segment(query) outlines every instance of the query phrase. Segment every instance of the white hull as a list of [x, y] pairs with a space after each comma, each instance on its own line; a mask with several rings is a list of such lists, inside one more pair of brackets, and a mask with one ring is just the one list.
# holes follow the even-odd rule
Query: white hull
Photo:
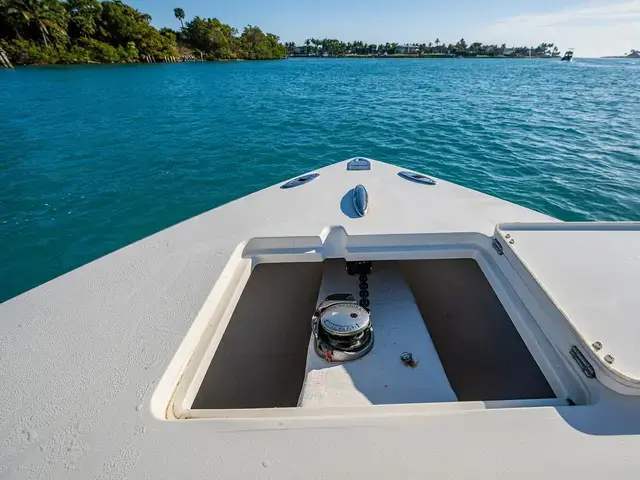
[[[607, 478], [636, 478], [640, 463], [640, 404], [635, 381], [637, 358], [630, 347], [640, 336], [632, 319], [638, 252], [622, 256], [598, 260], [585, 241], [545, 243], [548, 237], [497, 224], [541, 221], [553, 232], [554, 218], [441, 180], [430, 187], [398, 177], [399, 167], [374, 161], [370, 171], [346, 171], [343, 162], [316, 171], [320, 176], [292, 189], [271, 187], [191, 219], [108, 255], [0, 305], [1, 421], [0, 478], [343, 478], [346, 472], [356, 478], [583, 478], [603, 475]], [[275, 358], [260, 355], [264, 368], [238, 354], [229, 332], [243, 314], [257, 322], [279, 317], [268, 304], [307, 312], [327, 292], [351, 287], [334, 266], [343, 260], [373, 260], [371, 322], [381, 332], [371, 353], [349, 366], [323, 364], [308, 346], [304, 332], [282, 345], [300, 345], [299, 380], [291, 380], [294, 403], [276, 408], [260, 397], [253, 408], [237, 404], [240, 395], [228, 395], [222, 408], [210, 408], [206, 400], [198, 406], [198, 393], [258, 387], [243, 381], [242, 371], [271, 372], [261, 387], [267, 396], [278, 392], [268, 383], [286, 375], [286, 350], [271, 349]], [[553, 398], [482, 398], [484, 381], [472, 387], [467, 382], [483, 373], [478, 356], [474, 377], [455, 372], [456, 348], [447, 349], [447, 322], [435, 323], [443, 309], [428, 310], [441, 296], [429, 298], [439, 283], [421, 276], [425, 270], [401, 262], [468, 259], [477, 265], [491, 294], [453, 297], [448, 304], [452, 318], [468, 319], [485, 308], [492, 294], [525, 347], [553, 393]], [[260, 265], [301, 265], [301, 281], [268, 281], [251, 286]], [[489, 366], [509, 376], [520, 363], [500, 366], [500, 360], [513, 358], [508, 345], [491, 350], [491, 342], [460, 337], [460, 341], [490, 354]], [[358, 183], [367, 188], [370, 209], [364, 217], [355, 216], [349, 193]], [[403, 341], [421, 363], [413, 370], [397, 362], [390, 343]], [[603, 269], [616, 264], [616, 272], [601, 271], [601, 278], [610, 284], [603, 299], [589, 281], [591, 264]], [[568, 353], [577, 344], [598, 375], [588, 379]], [[230, 359], [215, 383], [206, 383], [211, 366], [224, 357]], [[633, 249], [637, 225], [614, 234]], [[262, 297], [263, 317], [246, 299], [252, 288]], [[566, 262], [582, 250], [591, 252], [582, 269]], [[608, 320], [611, 332], [595, 321], [583, 329], [591, 311]], [[538, 257], [540, 244], [557, 252], [549, 265]], [[576, 279], [553, 283], [554, 265]], [[238, 334], [240, 350], [252, 327], [249, 321]], [[602, 351], [591, 350], [592, 334], [605, 343]], [[279, 338], [269, 327], [262, 333], [264, 342]], [[607, 364], [603, 357], [613, 347], [615, 363]], [[504, 252], [501, 256], [493, 246], [494, 236]], [[559, 237], [574, 238], [571, 229]], [[322, 291], [310, 291], [313, 280]], [[296, 300], [284, 301], [289, 290]], [[541, 267], [538, 275], [528, 260]], [[316, 264], [312, 272], [302, 264]]]

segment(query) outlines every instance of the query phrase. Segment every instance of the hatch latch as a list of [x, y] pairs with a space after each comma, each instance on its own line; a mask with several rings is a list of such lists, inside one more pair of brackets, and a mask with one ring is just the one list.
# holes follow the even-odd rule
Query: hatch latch
[[587, 378], [595, 378], [596, 376], [595, 370], [593, 367], [578, 348], [577, 346], [571, 346], [570, 353], [572, 357]]
[[492, 241], [492, 245], [493, 247], [499, 255], [503, 255], [503, 248], [498, 239], [494, 237], [493, 237]]

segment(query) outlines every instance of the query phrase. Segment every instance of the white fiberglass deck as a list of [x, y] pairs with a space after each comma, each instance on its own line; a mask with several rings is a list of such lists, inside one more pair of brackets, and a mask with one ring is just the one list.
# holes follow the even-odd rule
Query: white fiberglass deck
[[[369, 288], [375, 337], [375, 348], [364, 357], [356, 361], [339, 364], [327, 363], [315, 353], [312, 339], [308, 348], [305, 379], [299, 403], [300, 407], [334, 407], [416, 403], [455, 402], [457, 398], [449, 382], [411, 291], [404, 280], [402, 272], [397, 262], [378, 262], [369, 278]], [[336, 259], [327, 261], [324, 268], [318, 303], [332, 293], [350, 293], [358, 298], [358, 279], [345, 274], [345, 260]], [[418, 364], [414, 369], [401, 364], [400, 355], [406, 351], [411, 352]]]
[[[640, 396], [622, 394], [582, 374], [568, 352], [571, 345], [579, 345], [587, 356], [589, 346], [570, 329], [557, 328], [565, 321], [543, 293], [522, 285], [523, 271], [515, 272], [508, 254], [493, 253], [486, 265], [489, 270], [501, 270], [512, 285], [494, 289], [505, 301], [505, 309], [525, 312], [517, 327], [523, 338], [540, 340], [526, 345], [541, 352], [557, 352], [559, 365], [572, 370], [578, 389], [586, 392], [579, 405], [495, 409], [465, 408], [465, 402], [437, 404], [437, 410], [372, 406], [338, 417], [319, 415], [291, 417], [272, 409], [265, 417], [230, 418], [224, 415], [206, 419], [173, 420], [167, 408], [183, 373], [211, 319], [222, 291], [215, 286], [229, 281], [229, 260], [249, 239], [271, 237], [317, 238], [329, 227], [340, 226], [351, 235], [374, 235], [471, 233], [486, 239], [489, 251], [497, 223], [554, 221], [546, 215], [440, 180], [430, 187], [399, 178], [400, 167], [373, 161], [369, 171], [347, 172], [343, 161], [316, 171], [320, 177], [287, 191], [274, 186], [208, 212], [131, 245], [69, 273], [0, 305], [0, 404], [0, 478], [90, 479], [125, 478], [174, 479], [179, 478], [272, 479], [341, 478], [347, 473], [355, 478], [530, 479], [638, 478], [640, 460]], [[349, 192], [357, 183], [366, 186], [371, 204], [367, 217], [355, 218], [349, 207]], [[597, 299], [604, 320], [623, 300], [614, 297]], [[618, 260], [627, 252], [607, 252]], [[603, 265], [602, 276], [616, 276]], [[579, 267], [573, 274], [578, 277], [586, 272]], [[627, 312], [631, 322], [638, 312]], [[602, 368], [593, 362], [598, 376]]]

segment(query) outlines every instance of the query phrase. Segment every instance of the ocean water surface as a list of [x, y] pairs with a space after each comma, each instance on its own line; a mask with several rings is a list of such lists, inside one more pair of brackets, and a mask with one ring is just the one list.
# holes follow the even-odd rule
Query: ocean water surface
[[292, 176], [357, 155], [394, 163], [470, 187], [566, 220], [640, 220], [640, 60], [579, 60], [567, 63], [552, 60], [372, 59], [293, 59], [288, 61], [18, 68], [14, 71], [0, 70], [0, 302], [107, 253], [182, 220]]

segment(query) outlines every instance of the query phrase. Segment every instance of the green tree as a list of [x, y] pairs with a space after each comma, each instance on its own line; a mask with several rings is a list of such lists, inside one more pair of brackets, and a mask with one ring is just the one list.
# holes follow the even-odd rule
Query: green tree
[[472, 53], [478, 54], [478, 53], [482, 52], [483, 48], [483, 44], [479, 42], [473, 42], [469, 47], [469, 51]]
[[185, 13], [183, 9], [181, 8], [175, 8], [174, 10], [174, 14], [176, 18], [180, 21], [181, 24], [181, 28], [184, 28], [184, 24], [183, 21], [185, 17]]
[[295, 42], [286, 42], [284, 45], [287, 51], [287, 54], [291, 55], [295, 53], [295, 49], [296, 47]]
[[222, 23], [217, 18], [209, 19], [203, 19], [197, 16], [191, 21], [186, 23], [183, 31], [184, 39], [189, 45], [202, 51], [211, 59], [228, 59], [236, 57], [233, 50], [236, 40], [234, 36], [237, 32], [234, 28]]
[[98, 31], [98, 39], [113, 46], [126, 45], [130, 42], [134, 43], [140, 54], [154, 57], [171, 56], [177, 55], [175, 40], [162, 35], [150, 24], [151, 18], [148, 14], [141, 13], [137, 9], [116, 1], [102, 1], [103, 9]]
[[102, 4], [96, 0], [67, 0], [65, 6], [69, 15], [68, 31], [69, 37], [75, 39], [85, 37], [89, 38], [95, 35], [102, 15]]
[[254, 26], [248, 25], [244, 30], [238, 41], [239, 47], [238, 51], [244, 59], [261, 60], [279, 58], [284, 58], [286, 55], [286, 49], [279, 42], [279, 38], [273, 34], [263, 33], [261, 29]]
[[3, 0], [3, 16], [6, 15], [6, 22], [10, 24], [15, 33], [18, 38], [33, 38], [37, 37], [42, 40], [45, 46], [49, 44], [52, 40], [57, 41], [63, 41], [67, 35], [66, 31], [68, 15], [63, 5], [56, 0]]
[[103, 63], [114, 63], [120, 61], [121, 58], [116, 47], [94, 39], [86, 38], [82, 38], [79, 43], [90, 55], [93, 60]]

